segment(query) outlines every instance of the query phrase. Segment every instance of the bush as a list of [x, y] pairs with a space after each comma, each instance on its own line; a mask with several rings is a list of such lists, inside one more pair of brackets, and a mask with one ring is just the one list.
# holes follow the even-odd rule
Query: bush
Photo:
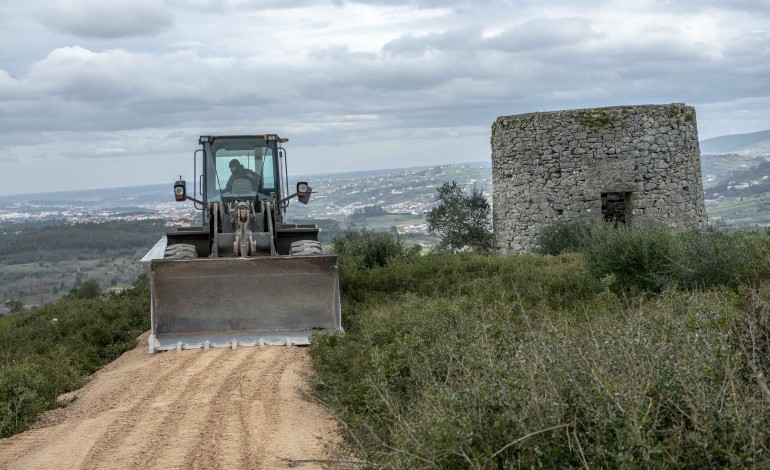
[[343, 258], [358, 258], [366, 268], [383, 267], [391, 260], [413, 256], [419, 253], [421, 248], [419, 245], [410, 247], [406, 245], [405, 241], [398, 233], [388, 232], [377, 232], [363, 228], [361, 231], [347, 230], [343, 233], [332, 238], [332, 250]]
[[676, 282], [681, 286], [688, 289], [722, 285], [735, 287], [744, 282], [748, 282], [750, 274], [749, 270], [754, 261], [752, 254], [752, 241], [759, 242], [759, 235], [736, 234], [730, 235], [718, 230], [688, 230], [677, 234], [678, 242], [678, 247], [671, 261], [671, 270], [675, 275]]
[[[670, 287], [657, 294], [623, 292], [621, 296], [603, 288], [582, 266], [581, 255], [546, 257], [534, 255], [498, 258], [469, 255], [430, 255], [407, 263], [395, 260], [382, 269], [342, 271], [342, 288], [353, 309], [345, 335], [318, 337], [310, 349], [316, 370], [314, 392], [339, 417], [348, 447], [371, 468], [638, 468], [770, 467], [770, 398], [765, 392], [770, 374], [770, 288], [717, 288], [712, 291], [681, 291]], [[654, 231], [638, 243], [648, 247], [650, 261], [669, 243]]]
[[537, 247], [535, 251], [542, 254], [553, 255], [557, 255], [567, 252], [582, 252], [590, 243], [593, 238], [595, 231], [602, 228], [603, 222], [597, 218], [583, 217], [577, 217], [570, 219], [558, 219], [544, 226], [540, 231], [535, 240]]
[[[61, 394], [79, 387], [86, 377], [136, 345], [136, 339], [149, 325], [150, 302], [149, 289], [138, 284], [134, 288], [105, 298], [83, 298], [70, 297], [27, 313], [0, 318], [0, 437], [6, 437], [25, 430], [44, 411], [57, 405], [56, 399]], [[86, 281], [84, 288], [92, 281]]]
[[573, 251], [583, 253], [590, 272], [599, 279], [605, 279], [617, 289], [640, 288], [644, 290], [659, 291], [668, 285], [674, 283], [685, 289], [702, 288], [721, 285], [734, 287], [747, 282], [758, 284], [770, 276], [770, 235], [757, 233], [738, 233], [730, 234], [712, 229], [675, 231], [658, 223], [650, 222], [633, 227], [617, 226], [595, 219], [577, 218], [569, 220], [559, 220], [545, 226], [537, 237], [538, 252], [551, 255]]
[[24, 309], [24, 305], [22, 301], [18, 299], [7, 299], [4, 303], [5, 307], [9, 310], [9, 313], [21, 313]]
[[623, 226], [616, 227], [605, 223], [601, 228], [593, 231], [591, 240], [584, 249], [586, 262], [589, 270], [599, 279], [611, 275], [620, 287], [625, 288], [635, 286], [647, 290], [657, 291], [678, 277], [673, 262], [676, 251], [679, 247], [672, 231], [666, 227], [656, 223], [649, 223], [638, 227], [630, 228]]

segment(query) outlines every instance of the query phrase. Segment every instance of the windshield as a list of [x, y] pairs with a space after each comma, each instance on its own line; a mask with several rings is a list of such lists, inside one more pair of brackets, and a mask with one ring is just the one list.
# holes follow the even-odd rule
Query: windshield
[[211, 145], [211, 154], [213, 161], [209, 160], [209, 170], [207, 174], [208, 201], [216, 201], [220, 199], [220, 194], [224, 197], [239, 197], [243, 199], [268, 199], [271, 192], [275, 192], [274, 159], [273, 148], [266, 143], [264, 139], [257, 137], [246, 138], [216, 138]]

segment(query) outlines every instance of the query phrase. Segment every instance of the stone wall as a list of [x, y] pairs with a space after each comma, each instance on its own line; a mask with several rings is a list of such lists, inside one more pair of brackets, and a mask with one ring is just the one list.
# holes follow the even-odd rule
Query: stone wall
[[632, 225], [648, 219], [661, 221], [673, 227], [703, 227], [706, 223], [695, 108], [678, 103], [667, 105], [624, 106], [536, 113], [499, 117], [492, 126], [493, 222], [496, 248], [499, 253], [526, 252], [535, 248], [534, 239], [544, 224], [555, 219], [589, 215]]

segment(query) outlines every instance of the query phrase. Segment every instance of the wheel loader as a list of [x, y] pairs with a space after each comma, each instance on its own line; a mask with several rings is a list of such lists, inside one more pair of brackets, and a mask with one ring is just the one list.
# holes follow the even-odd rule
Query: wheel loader
[[299, 182], [290, 191], [287, 173], [287, 154], [283, 144], [289, 140], [274, 134], [259, 135], [203, 136], [199, 138], [200, 149], [194, 153], [194, 175], [192, 194], [188, 194], [188, 184], [180, 177], [173, 188], [175, 201], [191, 201], [200, 214], [200, 226], [180, 228], [165, 235], [142, 259], [149, 267], [152, 301], [149, 352], [174, 349], [277, 345], [308, 345], [312, 334], [342, 332], [337, 256], [322, 254], [316, 225], [286, 223], [286, 208], [292, 199], [307, 205], [312, 192], [307, 182]]

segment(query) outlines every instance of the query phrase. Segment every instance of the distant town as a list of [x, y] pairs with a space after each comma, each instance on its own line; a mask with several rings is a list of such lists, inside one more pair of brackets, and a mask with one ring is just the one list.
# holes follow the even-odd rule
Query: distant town
[[[308, 181], [314, 191], [308, 206], [293, 202], [288, 208], [289, 221], [318, 220], [331, 220], [339, 222], [343, 228], [350, 226], [365, 226], [372, 228], [396, 229], [403, 234], [426, 234], [427, 230], [423, 214], [435, 205], [436, 188], [445, 182], [456, 181], [468, 190], [475, 187], [483, 192], [491, 202], [492, 192], [491, 165], [488, 161], [462, 164], [304, 176], [294, 179]], [[173, 201], [170, 184], [0, 197], [0, 225], [36, 221], [63, 221], [71, 223], [117, 221], [164, 220], [167, 226], [187, 226], [199, 223], [200, 215], [191, 202], [179, 203]], [[743, 226], [767, 226], [770, 222], [770, 157], [763, 155], [702, 155], [706, 204], [710, 223], [718, 225]], [[401, 216], [395, 219], [368, 220], [366, 225], [352, 216], [371, 205], [379, 207], [388, 214]]]
[[[305, 178], [314, 190], [309, 205], [289, 204], [288, 220], [327, 219], [343, 222], [365, 207], [378, 205], [387, 213], [401, 215], [406, 219], [416, 218], [413, 223], [399, 224], [396, 229], [403, 233], [423, 233], [427, 231], [423, 214], [433, 206], [437, 187], [445, 182], [454, 180], [468, 188], [477, 187], [491, 199], [491, 169], [489, 163], [470, 163], [464, 164], [311, 176]], [[0, 224], [40, 221], [61, 221], [73, 223], [118, 221], [164, 220], [167, 226], [190, 226], [200, 221], [200, 215], [191, 202], [179, 203], [173, 201], [170, 185], [147, 186], [71, 192], [57, 194], [51, 193], [0, 197]]]

